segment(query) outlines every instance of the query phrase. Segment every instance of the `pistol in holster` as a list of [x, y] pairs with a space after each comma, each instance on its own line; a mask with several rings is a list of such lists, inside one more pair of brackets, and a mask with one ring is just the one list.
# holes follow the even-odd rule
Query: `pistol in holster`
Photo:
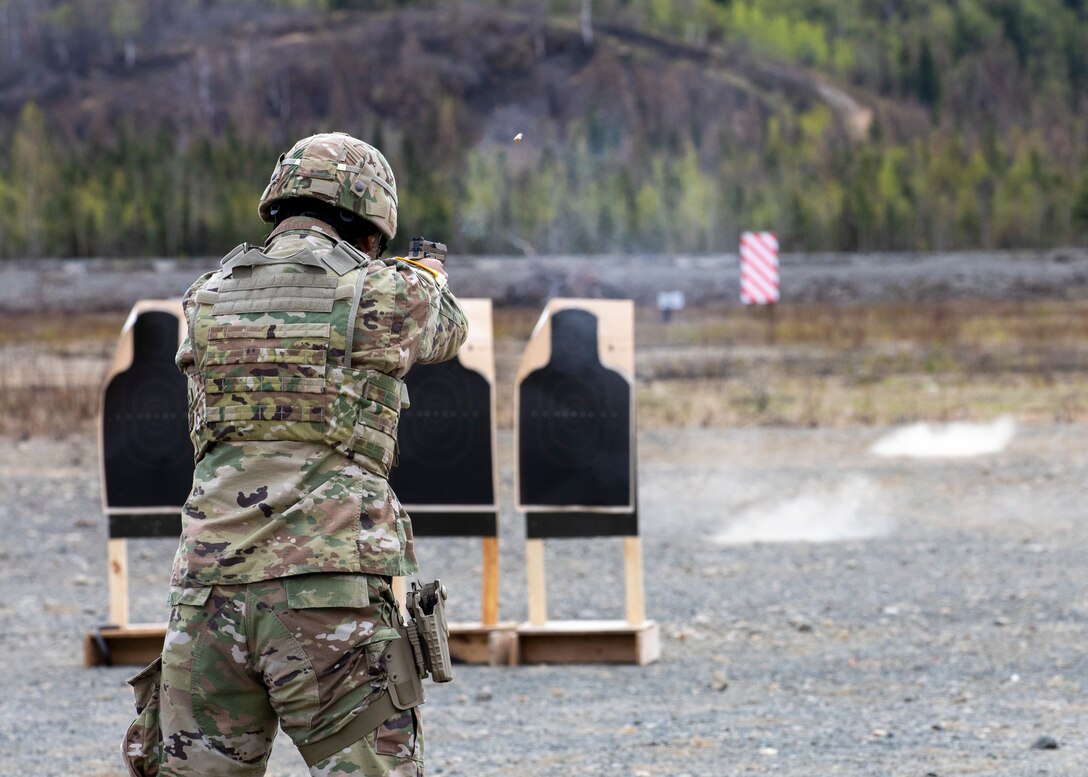
[[426, 699], [421, 681], [429, 676], [434, 682], [441, 683], [452, 681], [453, 677], [448, 641], [449, 631], [444, 608], [448, 593], [439, 579], [422, 585], [414, 581], [407, 596], [408, 623], [398, 623], [399, 639], [395, 641], [388, 655], [389, 689], [395, 706], [401, 710], [423, 703]]

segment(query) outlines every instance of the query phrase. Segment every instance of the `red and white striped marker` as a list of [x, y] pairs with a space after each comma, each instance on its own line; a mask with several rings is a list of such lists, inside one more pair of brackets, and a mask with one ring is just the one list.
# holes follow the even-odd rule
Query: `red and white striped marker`
[[779, 244], [774, 232], [744, 232], [741, 237], [740, 252], [740, 282], [742, 303], [760, 305], [777, 303], [780, 298], [779, 265]]

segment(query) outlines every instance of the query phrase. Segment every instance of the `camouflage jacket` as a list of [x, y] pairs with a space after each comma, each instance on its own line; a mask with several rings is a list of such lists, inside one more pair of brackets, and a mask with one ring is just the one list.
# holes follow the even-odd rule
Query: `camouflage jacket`
[[[311, 572], [356, 572], [394, 576], [417, 571], [410, 520], [386, 480], [363, 462], [327, 445], [308, 441], [248, 441], [216, 442], [197, 454], [192, 490], [182, 512], [183, 529], [170, 583], [182, 587], [251, 582]], [[433, 363], [453, 358], [468, 333], [465, 315], [447, 285], [426, 269], [398, 260], [370, 262], [354, 327], [351, 366], [402, 379], [414, 362]], [[317, 256], [330, 253], [337, 242], [330, 227], [311, 219], [289, 219], [272, 233], [262, 253], [285, 258], [307, 248]], [[189, 380], [191, 426], [205, 398], [204, 383], [191, 338], [184, 340], [175, 360]], [[187, 291], [184, 302], [187, 319], [192, 323], [198, 292], [217, 290], [223, 274], [217, 271], [200, 277]], [[281, 265], [254, 268], [254, 272], [276, 272]]]

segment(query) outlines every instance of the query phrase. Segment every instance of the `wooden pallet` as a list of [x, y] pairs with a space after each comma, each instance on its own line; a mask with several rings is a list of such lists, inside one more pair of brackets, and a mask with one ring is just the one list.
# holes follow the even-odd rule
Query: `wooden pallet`
[[644, 665], [657, 661], [661, 654], [660, 633], [657, 623], [650, 621], [636, 625], [621, 621], [550, 621], [543, 625], [524, 624], [518, 627], [517, 634], [519, 664], [559, 663], [616, 663]]
[[84, 639], [84, 665], [88, 667], [98, 666], [127, 665], [147, 666], [161, 654], [167, 628], [166, 624], [134, 624], [123, 627], [104, 626], [88, 633]]
[[515, 623], [490, 624], [474, 623], [450, 624], [449, 646], [451, 658], [456, 662], [467, 664], [485, 664], [493, 666], [510, 666], [518, 664], [518, 641]]
[[[142, 624], [123, 627], [102, 627], [87, 634], [84, 639], [84, 665], [88, 667], [116, 665], [144, 666], [150, 664], [161, 653], [167, 629], [165, 624]], [[518, 660], [516, 623], [488, 625], [478, 623], [450, 624], [450, 653], [454, 661], [467, 664], [514, 665]]]

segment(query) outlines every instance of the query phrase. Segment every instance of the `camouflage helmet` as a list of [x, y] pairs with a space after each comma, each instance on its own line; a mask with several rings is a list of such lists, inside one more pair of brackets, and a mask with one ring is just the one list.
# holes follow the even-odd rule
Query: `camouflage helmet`
[[280, 157], [259, 203], [259, 215], [264, 222], [273, 222], [272, 209], [277, 202], [297, 197], [310, 197], [358, 215], [374, 224], [386, 238], [392, 239], [396, 233], [398, 200], [394, 176], [387, 160], [376, 148], [345, 133], [338, 132], [312, 135], [299, 141], [285, 154]]

